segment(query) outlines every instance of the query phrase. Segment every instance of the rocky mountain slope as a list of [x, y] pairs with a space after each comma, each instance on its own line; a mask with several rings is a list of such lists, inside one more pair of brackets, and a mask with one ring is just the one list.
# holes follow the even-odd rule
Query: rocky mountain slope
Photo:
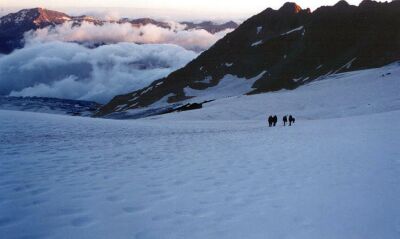
[[344, 1], [339, 2], [333, 6], [324, 6], [312, 12], [308, 9], [303, 9], [295, 3], [286, 3], [278, 11], [269, 8], [247, 20], [234, 31], [222, 39], [213, 46], [183, 68], [172, 73], [167, 77], [154, 82], [150, 86], [138, 91], [116, 97], [98, 112], [96, 116], [103, 116], [118, 112], [122, 112], [130, 110], [140, 110], [150, 106], [165, 106], [173, 103], [182, 104], [188, 101], [196, 102], [216, 99], [214, 94], [208, 92], [225, 91], [224, 97], [246, 93], [250, 94], [287, 89], [293, 89], [308, 82], [319, 79], [330, 74], [382, 66], [400, 59], [400, 1], [380, 3], [369, 0], [365, 0], [358, 6], [353, 6]]
[[63, 13], [54, 11], [47, 10], [40, 8], [36, 8], [34, 9], [25, 9], [18, 12], [9, 14], [0, 18], [0, 53], [9, 53], [13, 50], [22, 46], [24, 44], [20, 41], [23, 39], [23, 35], [26, 31], [33, 30], [63, 23], [72, 19], [69, 16]]
[[[123, 18], [119, 20], [112, 20], [108, 21], [89, 16], [70, 16], [64, 13], [40, 8], [36, 8], [32, 9], [25, 9], [18, 12], [9, 14], [0, 18], [0, 53], [7, 54], [11, 52], [15, 49], [23, 47], [24, 43], [23, 38], [25, 32], [29, 31], [57, 25], [72, 21], [74, 27], [86, 22], [98, 25], [102, 25], [108, 23], [114, 23], [121, 24], [130, 23], [134, 27], [139, 27], [151, 24], [162, 28], [171, 29], [172, 25], [168, 22], [159, 21], [149, 18], [143, 18], [135, 19]], [[235, 29], [238, 25], [234, 22], [231, 21], [226, 23], [218, 24], [208, 21], [200, 22], [200, 23], [186, 22], [181, 23], [186, 30], [201, 29], [214, 33], [228, 29]]]

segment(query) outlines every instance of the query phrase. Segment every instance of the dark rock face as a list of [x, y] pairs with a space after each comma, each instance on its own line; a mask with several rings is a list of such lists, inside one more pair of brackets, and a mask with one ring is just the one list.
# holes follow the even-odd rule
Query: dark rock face
[[198, 103], [190, 103], [180, 106], [174, 108], [173, 106], [170, 110], [169, 110], [163, 113], [164, 114], [175, 112], [180, 112], [193, 110], [202, 109], [204, 103], [205, 104], [213, 101], [211, 100], [207, 101], [206, 101]]
[[[0, 18], [0, 53], [4, 54], [8, 54], [14, 50], [24, 46], [24, 33], [31, 30], [35, 30], [51, 26], [56, 26], [71, 21], [73, 26], [79, 26], [85, 22], [91, 23], [97, 25], [102, 25], [106, 23], [112, 23], [123, 24], [128, 23], [132, 25], [132, 27], [139, 27], [151, 24], [162, 28], [171, 29], [171, 25], [167, 22], [158, 21], [150, 18], [145, 18], [133, 19], [125, 18], [115, 21], [116, 20], [107, 21], [84, 15], [82, 16], [69, 16], [66, 14], [60, 12], [39, 8], [32, 9], [25, 9], [16, 13], [12, 13]], [[235, 29], [238, 25], [233, 22], [229, 22], [221, 24], [216, 24], [212, 22], [193, 23], [191, 22], [182, 22], [187, 26], [186, 30], [197, 29], [203, 29], [211, 33], [215, 33], [227, 29]]]
[[96, 114], [102, 116], [113, 112], [116, 106], [127, 103], [126, 109], [134, 109], [146, 107], [169, 95], [168, 102], [174, 103], [190, 98], [183, 93], [185, 87], [201, 90], [205, 90], [209, 87], [217, 85], [225, 75], [230, 74], [240, 77], [252, 78], [264, 71], [268, 72], [255, 82], [251, 94], [286, 89], [293, 89], [303, 84], [328, 74], [382, 66], [400, 59], [400, 1], [394, 1], [390, 3], [382, 3], [366, 0], [358, 6], [349, 5], [346, 1], [341, 1], [334, 6], [322, 7], [312, 12], [308, 9], [304, 10], [294, 3], [287, 3], [278, 10], [268, 9], [250, 18], [228, 35], [183, 68], [172, 73], [167, 77], [154, 82], [150, 86], [143, 89], [129, 94], [117, 96]]
[[300, 6], [293, 2], [287, 2], [278, 10], [282, 13], [289, 14], [296, 14], [302, 11], [302, 8]]

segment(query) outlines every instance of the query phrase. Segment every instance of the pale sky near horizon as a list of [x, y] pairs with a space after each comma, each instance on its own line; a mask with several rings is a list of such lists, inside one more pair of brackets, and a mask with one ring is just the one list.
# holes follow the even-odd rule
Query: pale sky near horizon
[[[233, 16], [252, 14], [260, 12], [268, 7], [271, 7], [277, 9], [283, 5], [287, 1], [277, 0], [250, 0], [246, 1], [240, 0], [202, 0], [198, 1], [184, 0], [82, 0], [0, 0], [0, 8], [23, 8], [42, 7], [55, 10], [60, 10], [76, 8], [84, 8], [88, 9], [95, 8], [103, 8], [126, 9], [130, 8], [154, 10], [160, 10], [173, 12], [174, 11], [187, 14], [201, 15], [203, 13], [208, 16], [223, 14], [226, 16], [232, 15]], [[297, 3], [303, 8], [310, 8], [313, 10], [323, 5], [332, 5], [340, 0], [289, 0]], [[357, 5], [363, 0], [346, 0], [351, 4]]]

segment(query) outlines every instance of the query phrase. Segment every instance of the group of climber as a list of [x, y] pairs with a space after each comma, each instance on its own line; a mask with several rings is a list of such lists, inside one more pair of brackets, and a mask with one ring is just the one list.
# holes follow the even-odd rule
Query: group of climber
[[269, 116], [268, 119], [269, 127], [275, 126], [273, 127], [275, 127], [278, 120], [277, 116], [275, 115], [273, 116]]
[[[286, 116], [288, 115], [284, 115], [282, 121], [283, 119], [283, 126], [286, 126], [288, 124], [290, 126], [295, 123], [295, 119], [292, 115]], [[276, 115], [272, 116], [271, 114], [268, 118], [268, 121], [269, 127], [275, 127], [277, 123], [278, 119]]]

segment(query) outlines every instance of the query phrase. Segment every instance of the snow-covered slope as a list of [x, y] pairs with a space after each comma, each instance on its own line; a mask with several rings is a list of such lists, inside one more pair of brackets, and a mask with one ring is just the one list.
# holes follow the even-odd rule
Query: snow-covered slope
[[[187, 88], [186, 92], [190, 95], [195, 97], [182, 102], [182, 104], [207, 101], [217, 99], [211, 102], [203, 104], [203, 109], [151, 117], [178, 120], [198, 120], [202, 119], [211, 120], [264, 120], [268, 114], [277, 114], [282, 115], [291, 113], [303, 119], [313, 119], [339, 117], [400, 110], [400, 62], [396, 62], [384, 67], [324, 76], [313, 82], [300, 87], [295, 90], [283, 90], [276, 92], [254, 95], [240, 95], [251, 89], [251, 84], [258, 78], [248, 79], [238, 79], [222, 81], [220, 85], [210, 88], [206, 91], [198, 91]], [[114, 113], [109, 117], [121, 118], [138, 117], [172, 107], [163, 98], [148, 108], [127, 110], [127, 112]]]
[[[256, 238], [337, 239], [349, 238], [360, 239], [397, 239], [400, 235], [400, 159], [399, 143], [400, 139], [400, 65], [395, 63], [387, 67], [331, 76], [293, 91], [285, 91], [252, 96], [231, 97], [205, 104], [203, 109], [154, 117], [135, 121], [122, 121], [0, 110], [0, 237], [9, 239], [20, 238], [69, 238], [202, 239], [207, 238], [252, 239]], [[280, 119], [283, 113], [292, 113], [297, 117], [296, 126], [268, 128], [265, 122], [266, 114], [278, 114]]]
[[319, 120], [300, 120], [295, 127], [268, 128], [263, 121], [119, 121], [0, 110], [0, 234], [9, 239], [20, 238], [122, 238], [152, 239], [257, 238], [280, 238], [313, 239], [328, 238], [397, 239], [400, 234], [400, 210], [398, 206], [400, 194], [400, 152], [398, 146], [400, 136], [399, 111], [353, 117]]

